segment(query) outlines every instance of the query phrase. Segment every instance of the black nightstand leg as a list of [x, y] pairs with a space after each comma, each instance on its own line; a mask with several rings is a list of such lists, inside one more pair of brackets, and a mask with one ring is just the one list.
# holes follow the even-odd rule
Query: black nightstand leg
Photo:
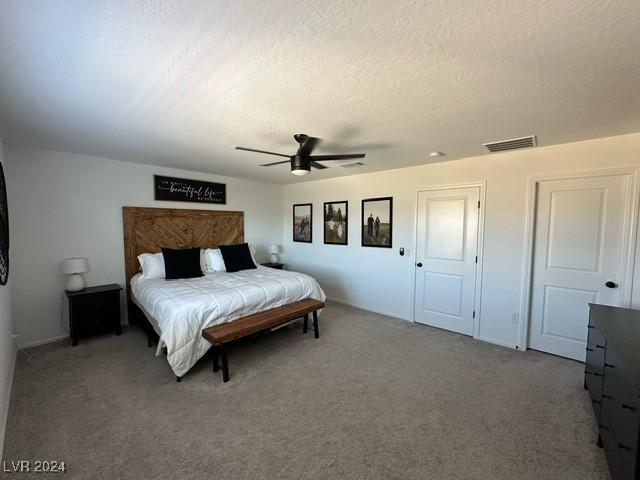
[[308, 314], [305, 314], [304, 317], [303, 325], [303, 329], [302, 333], [305, 334], [307, 333], [308, 327], [308, 322], [309, 318]]
[[213, 372], [215, 373], [219, 371], [219, 347], [215, 346], [213, 346]]
[[76, 337], [72, 337], [72, 346], [77, 346], [78, 344], [78, 338]]
[[220, 353], [222, 362], [223, 380], [225, 383], [229, 381], [229, 375], [228, 362], [227, 353], [225, 348], [223, 344], [220, 347]]
[[601, 436], [599, 433], [596, 444], [599, 448], [603, 448], [602, 439], [601, 440]]
[[118, 336], [121, 335], [122, 331], [122, 328], [120, 324], [117, 325], [119, 326], [117, 326], [115, 334]]
[[182, 381], [182, 377], [180, 376], [176, 376], [176, 382], [179, 383]]
[[318, 320], [317, 311], [314, 311], [313, 314], [313, 320], [314, 332], [314, 336], [316, 339], [319, 338], [319, 329]]

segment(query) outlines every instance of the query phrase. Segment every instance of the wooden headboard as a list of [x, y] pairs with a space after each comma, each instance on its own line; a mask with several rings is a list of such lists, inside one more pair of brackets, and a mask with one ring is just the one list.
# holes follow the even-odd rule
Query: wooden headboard
[[160, 252], [162, 248], [187, 248], [191, 247], [214, 248], [223, 245], [240, 243], [244, 242], [244, 213], [239, 211], [196, 210], [188, 209], [149, 208], [139, 207], [123, 207], [124, 242], [126, 286], [129, 295], [130, 280], [139, 270], [139, 264], [136, 257], [142, 253], [153, 253]]

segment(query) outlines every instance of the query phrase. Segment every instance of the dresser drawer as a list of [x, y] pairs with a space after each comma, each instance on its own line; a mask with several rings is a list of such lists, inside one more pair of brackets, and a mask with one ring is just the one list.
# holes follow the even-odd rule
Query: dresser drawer
[[595, 321], [590, 317], [588, 325], [588, 330], [587, 343], [588, 347], [592, 347], [594, 349], [598, 348], [604, 350], [606, 343], [606, 339]]
[[599, 418], [605, 359], [605, 350], [606, 340], [597, 326], [590, 322], [588, 336], [588, 344], [586, 348], [585, 377], [585, 384], [589, 392], [593, 405], [596, 417]]
[[639, 413], [640, 403], [631, 382], [625, 377], [622, 367], [616, 354], [612, 349], [608, 349], [606, 355], [605, 371], [602, 389], [601, 415], [611, 425], [611, 430], [618, 456], [625, 472], [629, 474], [629, 478], [635, 478], [635, 474], [638, 454], [640, 427], [640, 417]]
[[[607, 462], [610, 472], [612, 480], [634, 480], [635, 476], [629, 474], [623, 466], [622, 461], [619, 455], [619, 448], [617, 447], [617, 443], [610, 429], [604, 426], [600, 428], [600, 435]], [[607, 418], [603, 411], [603, 419]]]

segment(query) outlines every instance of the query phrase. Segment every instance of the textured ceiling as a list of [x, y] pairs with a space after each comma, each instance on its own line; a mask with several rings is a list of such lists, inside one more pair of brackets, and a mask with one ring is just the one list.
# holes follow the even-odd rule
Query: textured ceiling
[[[349, 1], [345, 0], [251, 1], [85, 1], [1, 0], [0, 5], [0, 136], [5, 142], [284, 183], [429, 163], [428, 151], [441, 150], [451, 159], [482, 154], [484, 142], [537, 133], [540, 145], [640, 131], [640, 5], [638, 0]], [[367, 152], [366, 168], [331, 168], [300, 179], [290, 174], [286, 165], [267, 168], [257, 166], [277, 158], [233, 150], [236, 145], [294, 153], [292, 134], [300, 132], [326, 139], [318, 153]]]

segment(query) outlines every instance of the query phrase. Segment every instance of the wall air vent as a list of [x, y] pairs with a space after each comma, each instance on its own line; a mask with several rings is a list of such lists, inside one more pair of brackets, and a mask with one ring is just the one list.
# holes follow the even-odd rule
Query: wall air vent
[[362, 162], [353, 162], [355, 163], [344, 164], [346, 165], [341, 165], [342, 168], [348, 168], [364, 166], [366, 164]]
[[518, 149], [529, 148], [537, 146], [536, 135], [530, 135], [532, 136], [523, 137], [500, 141], [486, 143], [482, 144], [491, 152], [498, 152]]

